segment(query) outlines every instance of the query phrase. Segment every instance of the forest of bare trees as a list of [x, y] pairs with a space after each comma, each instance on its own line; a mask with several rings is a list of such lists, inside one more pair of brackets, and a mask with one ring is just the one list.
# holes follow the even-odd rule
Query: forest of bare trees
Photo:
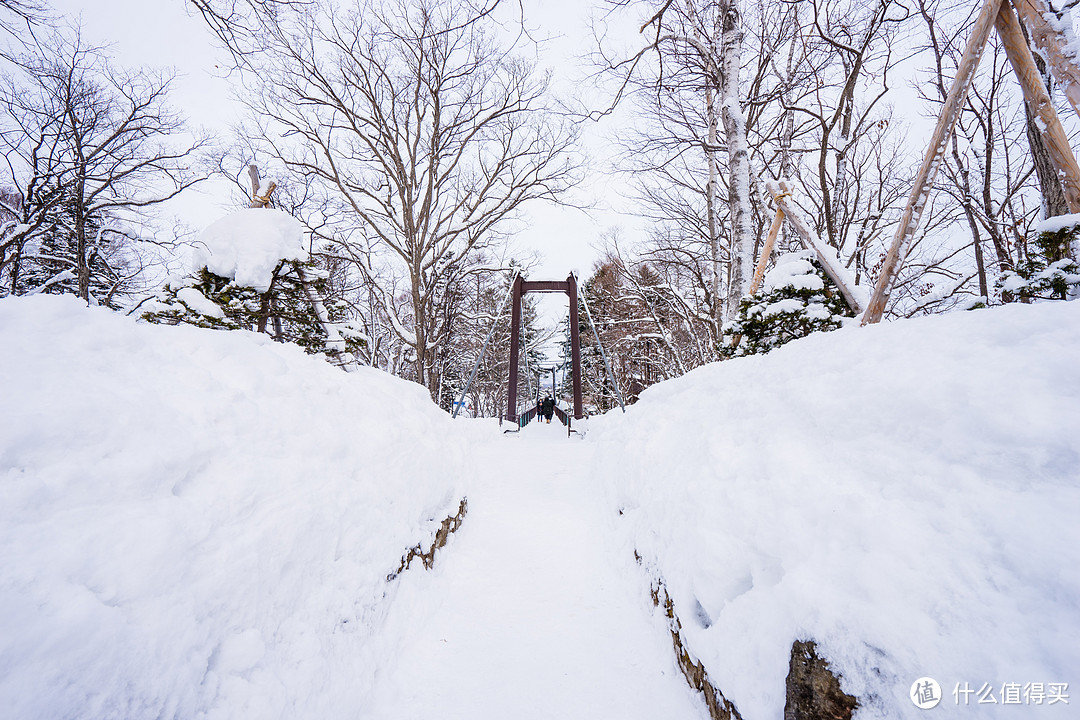
[[[613, 346], [624, 387], [649, 384], [724, 357], [750, 268], [756, 262], [776, 208], [764, 186], [768, 179], [786, 179], [792, 187], [792, 201], [817, 236], [834, 249], [856, 283], [872, 287], [908, 195], [935, 116], [950, 86], [979, 6], [935, 0], [856, 2], [816, 0], [778, 3], [702, 2], [695, 1], [635, 2], [611, 0], [604, 16], [608, 21], [629, 13], [638, 19], [641, 32], [637, 46], [607, 40], [604, 21], [598, 24], [594, 71], [634, 111], [634, 131], [622, 135], [613, 171], [626, 173], [649, 228], [648, 237], [629, 239], [612, 232], [589, 287], [593, 303], [609, 314], [607, 342]], [[993, 36], [963, 108], [934, 193], [892, 291], [886, 316], [898, 318], [1016, 300], [1003, 290], [1000, 280], [1039, 251], [1031, 244], [1039, 220], [1068, 213], [1038, 132], [1000, 42]], [[802, 249], [790, 225], [782, 227], [778, 250]], [[749, 157], [749, 181], [739, 156], [745, 144]], [[1067, 128], [1077, 127], [1074, 113], [1062, 111]], [[731, 18], [738, 18], [740, 38], [730, 36]], [[1054, 9], [1068, 22], [1067, 6]]]
[[[526, 212], [545, 203], [571, 203], [574, 190], [590, 172], [617, 175], [639, 220], [592, 238], [602, 255], [581, 285], [621, 389], [632, 397], [648, 386], [734, 354], [754, 307], [745, 300], [778, 208], [766, 184], [787, 181], [786, 203], [831, 252], [854, 285], [869, 290], [878, 279], [937, 114], [946, 100], [979, 6], [948, 0], [757, 0], [602, 0], [593, 7], [592, 40], [577, 59], [588, 89], [574, 98], [553, 84], [535, 33], [534, 4], [494, 0], [188, 0], [189, 9], [230, 56], [245, 119], [234, 136], [211, 139], [190, 130], [169, 104], [170, 73], [122, 66], [68, 21], [51, 17], [44, 3], [0, 1], [4, 72], [0, 88], [0, 146], [7, 162], [0, 186], [0, 296], [68, 292], [92, 303], [128, 310], [165, 280], [154, 266], [168, 255], [143, 222], [155, 208], [215, 172], [237, 179], [254, 163], [279, 184], [271, 203], [305, 223], [328, 295], [363, 339], [355, 360], [418, 382], [447, 410], [462, 391], [489, 329], [502, 326], [467, 401], [478, 414], [495, 415], [504, 401], [509, 318], [496, 313], [514, 272], [529, 272], [536, 258], [513, 244]], [[1038, 222], [1069, 212], [1058, 173], [1000, 42], [992, 36], [959, 114], [932, 193], [889, 294], [886, 317], [899, 318], [1032, 299], [1016, 275], [1053, 264], [1036, 239]], [[588, 405], [595, 411], [612, 407], [614, 394], [598, 362], [591, 331], [583, 334]], [[527, 358], [538, 368], [566, 328], [545, 328], [535, 305], [525, 307]], [[583, 128], [598, 121], [616, 149], [602, 164], [581, 141]], [[1068, 132], [1078, 125], [1040, 50], [1034, 55]], [[778, 224], [776, 255], [804, 249], [793, 224]], [[1049, 6], [1062, 23], [1071, 23], [1069, 2]]]

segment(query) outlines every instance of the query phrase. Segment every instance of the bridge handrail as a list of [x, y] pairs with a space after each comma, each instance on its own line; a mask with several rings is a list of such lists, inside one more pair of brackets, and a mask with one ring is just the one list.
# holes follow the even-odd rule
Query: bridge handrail
[[[518, 428], [522, 429], [538, 415], [537, 408], [534, 406], [518, 415], [517, 422]], [[557, 406], [554, 409], [554, 414], [560, 421], [565, 426], [569, 428], [571, 425], [572, 419], [570, 415]]]

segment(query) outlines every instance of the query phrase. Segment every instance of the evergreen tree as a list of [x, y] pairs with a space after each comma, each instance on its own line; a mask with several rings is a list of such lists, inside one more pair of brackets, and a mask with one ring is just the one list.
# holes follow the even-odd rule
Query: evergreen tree
[[1056, 222], [1059, 218], [1052, 218], [1041, 226], [1034, 242], [1034, 253], [1029, 245], [1027, 258], [1016, 266], [1015, 270], [1005, 272], [996, 284], [1004, 302], [1031, 302], [1037, 300], [1061, 300], [1073, 298], [1080, 294], [1080, 266], [1073, 258], [1072, 247], [1080, 237], [1080, 225]]
[[49, 207], [42, 223], [31, 240], [21, 247], [17, 271], [13, 272], [14, 295], [35, 291], [51, 294], [80, 294], [79, 279], [80, 268], [86, 273], [89, 303], [118, 309], [125, 294], [125, 285], [141, 270], [141, 265], [130, 252], [129, 240], [105, 211], [97, 211], [84, 218], [84, 233], [91, 240], [85, 244], [85, 258], [81, 259], [75, 224], [74, 203], [65, 191], [58, 189], [59, 199]]
[[187, 324], [214, 329], [255, 331], [272, 335], [277, 341], [297, 344], [311, 354], [324, 354], [339, 364], [347, 362], [366, 344], [366, 338], [346, 321], [347, 305], [342, 302], [323, 303], [328, 287], [327, 275], [309, 261], [281, 260], [275, 268], [268, 290], [238, 284], [233, 278], [217, 275], [204, 266], [179, 282], [166, 284], [141, 317], [149, 322], [169, 324]]
[[762, 354], [793, 340], [804, 337], [814, 332], [835, 330], [841, 327], [845, 319], [854, 316], [854, 312], [809, 250], [779, 256], [772, 270], [766, 276], [759, 293], [741, 300], [736, 321], [725, 331], [724, 355], [728, 357]]

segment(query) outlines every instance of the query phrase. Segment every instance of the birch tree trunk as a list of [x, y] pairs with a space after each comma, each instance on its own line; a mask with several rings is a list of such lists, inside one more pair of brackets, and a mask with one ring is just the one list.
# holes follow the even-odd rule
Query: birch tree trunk
[[719, 170], [716, 155], [718, 148], [718, 120], [715, 107], [714, 89], [711, 83], [706, 82], [705, 97], [708, 126], [707, 145], [706, 152], [709, 177], [706, 194], [706, 208], [710, 246], [712, 307], [711, 313], [715, 329], [715, 337], [719, 339], [722, 335], [724, 302], [721, 297], [721, 266], [720, 241], [717, 217], [719, 201], [718, 195], [719, 179]]
[[720, 69], [722, 116], [726, 137], [729, 159], [730, 186], [729, 195], [731, 206], [732, 227], [730, 255], [730, 280], [728, 288], [726, 313], [729, 318], [734, 317], [746, 283], [750, 276], [750, 268], [753, 261], [753, 242], [751, 222], [749, 157], [745, 117], [741, 108], [739, 84], [743, 35], [740, 25], [741, 20], [737, 0], [721, 0], [720, 7], [722, 15], [721, 65]]

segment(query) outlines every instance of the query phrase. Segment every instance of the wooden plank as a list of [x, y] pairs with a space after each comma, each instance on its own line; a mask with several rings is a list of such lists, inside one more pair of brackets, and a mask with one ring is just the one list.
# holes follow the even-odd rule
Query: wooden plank
[[777, 210], [765, 242], [762, 248], [758, 263], [747, 295], [752, 295], [756, 293], [760, 286], [763, 279], [768, 262], [772, 255], [776, 240], [783, 223], [784, 213], [782, 209], [777, 204]]
[[569, 293], [569, 284], [565, 281], [522, 281], [522, 293], [537, 292], [558, 292]]
[[1080, 213], [1080, 169], [1045, 86], [1042, 75], [1039, 71], [1017, 18], [1010, 4], [1002, 2], [995, 25], [1010, 61], [1022, 87], [1025, 100], [1037, 119], [1037, 123], [1051, 159], [1058, 173], [1070, 213]]
[[946, 98], [911, 192], [868, 305], [862, 317], [862, 325], [879, 322], [883, 314], [904, 253], [914, 236], [952, 134], [955, 123], [963, 107], [968, 90], [999, 12], [1003, 0], [986, 0], [977, 18], [957, 70], [957, 74]]
[[826, 244], [822, 242], [815, 231], [803, 220], [796, 207], [789, 202], [790, 190], [786, 182], [767, 181], [766, 186], [778, 207], [795, 230], [805, 248], [813, 251], [826, 274], [836, 285], [847, 303], [857, 313], [863, 309], [857, 298], [844, 270], [838, 266], [836, 255]]
[[1076, 113], [1080, 116], [1080, 70], [1063, 34], [1046, 16], [1051, 12], [1045, 0], [1012, 0], [1012, 4], [1020, 18], [1028, 27], [1032, 40], [1048, 63], [1051, 72], [1058, 82]]

